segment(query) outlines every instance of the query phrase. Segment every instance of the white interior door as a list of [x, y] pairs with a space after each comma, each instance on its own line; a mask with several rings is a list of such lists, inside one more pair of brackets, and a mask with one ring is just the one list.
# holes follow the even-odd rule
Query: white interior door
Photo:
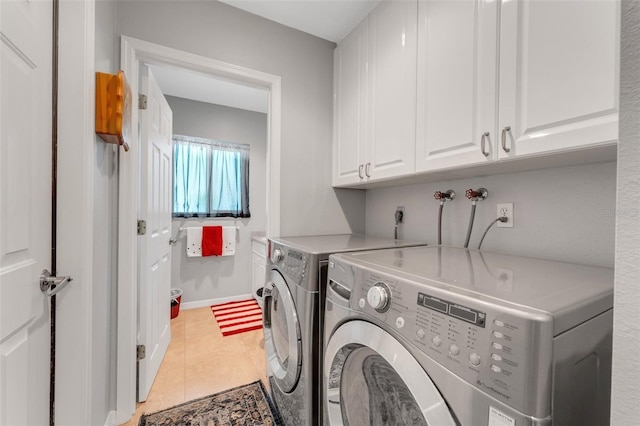
[[138, 401], [144, 401], [147, 397], [171, 339], [170, 318], [171, 260], [170, 240], [171, 226], [172, 156], [172, 112], [160, 88], [147, 66], [141, 65], [141, 92], [147, 96], [147, 108], [140, 111], [140, 195], [139, 218], [146, 221], [146, 233], [140, 237], [139, 264], [139, 281], [138, 344], [145, 346], [145, 357], [138, 363]]
[[51, 215], [51, 66], [52, 1], [4, 1], [0, 2], [0, 425], [49, 424], [49, 321], [48, 298], [40, 291], [38, 281], [41, 270], [50, 267]]

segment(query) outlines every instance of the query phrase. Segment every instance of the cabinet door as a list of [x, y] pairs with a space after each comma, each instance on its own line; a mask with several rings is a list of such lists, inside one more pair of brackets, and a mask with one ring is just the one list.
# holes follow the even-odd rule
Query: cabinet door
[[[497, 3], [479, 0], [439, 1], [419, 1], [418, 18], [417, 134], [416, 155], [416, 170], [420, 172], [490, 161], [496, 157], [494, 148], [496, 119]], [[481, 148], [481, 143], [485, 132], [484, 143], [484, 154]]]
[[261, 255], [254, 252], [252, 255], [252, 297], [257, 298], [257, 290], [265, 286], [266, 262], [265, 258]]
[[415, 135], [417, 6], [417, 1], [381, 2], [369, 15], [368, 95], [368, 117], [365, 172], [368, 181], [408, 175], [415, 171]]
[[579, 0], [575, 1], [509, 1], [503, 3], [501, 12], [499, 130], [509, 127], [511, 131], [505, 132], [507, 152], [499, 147], [500, 158], [563, 150], [600, 143], [613, 143], [617, 140], [620, 12], [618, 0], [593, 1]]
[[351, 32], [336, 48], [334, 52], [334, 119], [333, 164], [333, 182], [334, 186], [346, 185], [360, 182], [364, 176], [364, 144], [366, 120], [364, 109], [367, 102], [366, 95], [366, 65], [367, 43], [367, 19]]

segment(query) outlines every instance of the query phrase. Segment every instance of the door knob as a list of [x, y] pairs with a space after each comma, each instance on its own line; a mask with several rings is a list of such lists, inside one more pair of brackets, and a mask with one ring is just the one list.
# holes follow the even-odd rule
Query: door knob
[[67, 284], [73, 280], [71, 276], [62, 276], [60, 277], [52, 276], [50, 272], [45, 268], [41, 273], [39, 283], [40, 281], [40, 288], [42, 292], [46, 293], [46, 295], [50, 297], [56, 294], [64, 288]]

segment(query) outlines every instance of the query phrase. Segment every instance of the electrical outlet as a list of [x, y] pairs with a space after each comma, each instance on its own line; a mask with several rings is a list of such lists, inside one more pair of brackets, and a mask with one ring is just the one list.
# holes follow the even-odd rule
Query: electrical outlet
[[398, 223], [404, 223], [404, 217], [405, 211], [404, 213], [405, 207], [403, 206], [398, 206], [396, 209], [396, 215], [400, 214], [399, 215], [399, 219]]
[[513, 203], [502, 203], [497, 205], [497, 217], [507, 217], [507, 222], [497, 222], [497, 227], [508, 228], [514, 228], [514, 212]]

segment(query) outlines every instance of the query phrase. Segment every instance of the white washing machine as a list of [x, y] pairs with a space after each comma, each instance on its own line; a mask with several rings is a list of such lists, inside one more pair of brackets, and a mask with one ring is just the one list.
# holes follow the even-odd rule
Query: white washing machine
[[286, 426], [321, 425], [322, 413], [321, 382], [322, 354], [322, 335], [324, 304], [326, 289], [328, 256], [334, 253], [412, 246], [425, 243], [391, 240], [350, 234], [336, 235], [269, 238], [266, 283], [263, 293], [264, 299], [263, 323], [267, 364], [267, 372], [272, 398]]
[[560, 425], [609, 425], [611, 366], [613, 287], [613, 269], [509, 256], [449, 247], [435, 246], [335, 255], [329, 258], [329, 286], [326, 297], [323, 382], [325, 425], [450, 425], [489, 426]]

